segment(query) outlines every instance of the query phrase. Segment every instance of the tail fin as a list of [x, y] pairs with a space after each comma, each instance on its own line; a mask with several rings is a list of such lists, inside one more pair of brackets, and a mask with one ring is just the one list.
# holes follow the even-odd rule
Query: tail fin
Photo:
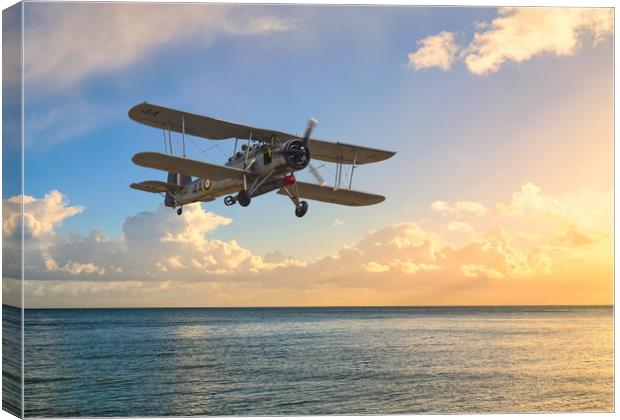
[[[173, 184], [181, 186], [185, 185], [193, 181], [191, 176], [183, 175], [171, 172], [169, 172], [167, 178], [167, 182]], [[166, 207], [174, 207], [175, 204], [173, 195], [166, 191], [164, 203]]]

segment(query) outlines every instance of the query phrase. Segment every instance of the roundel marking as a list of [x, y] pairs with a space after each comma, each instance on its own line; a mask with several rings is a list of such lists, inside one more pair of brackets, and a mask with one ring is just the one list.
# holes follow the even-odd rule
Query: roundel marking
[[203, 189], [205, 192], [209, 190], [211, 188], [212, 184], [211, 180], [209, 179], [204, 179], [203, 182]]

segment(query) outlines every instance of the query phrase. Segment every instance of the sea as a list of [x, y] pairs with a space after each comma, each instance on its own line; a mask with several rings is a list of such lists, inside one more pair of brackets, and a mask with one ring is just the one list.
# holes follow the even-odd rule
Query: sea
[[[350, 307], [290, 308], [76, 309], [25, 309], [24, 394], [26, 417], [196, 416], [447, 413], [517, 413], [614, 412], [613, 387], [613, 306], [539, 306], [535, 307]], [[19, 316], [19, 309], [3, 306], [4, 319]]]

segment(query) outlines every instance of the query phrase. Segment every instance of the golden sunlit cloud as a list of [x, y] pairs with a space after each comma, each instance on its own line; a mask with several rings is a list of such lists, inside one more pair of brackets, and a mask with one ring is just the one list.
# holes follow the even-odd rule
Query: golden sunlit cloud
[[455, 58], [458, 48], [454, 41], [454, 34], [444, 31], [437, 35], [427, 37], [418, 41], [419, 49], [414, 53], [408, 54], [409, 62], [409, 66], [417, 70], [428, 68], [436, 67], [442, 70], [446, 71], [450, 69]]
[[497, 71], [504, 63], [509, 61], [520, 63], [544, 53], [560, 56], [573, 56], [586, 41], [586, 37], [591, 37], [591, 43], [595, 45], [613, 33], [613, 9], [605, 8], [510, 7], [498, 9], [498, 17], [488, 23], [478, 23], [479, 32], [475, 33], [471, 42], [463, 49], [455, 43], [453, 33], [443, 31], [437, 35], [427, 37], [418, 42], [420, 48], [415, 52], [409, 54], [409, 65], [416, 70], [435, 67], [445, 71], [449, 70], [457, 57], [464, 62], [469, 71], [476, 75], [483, 75]]
[[479, 203], [474, 201], [457, 201], [451, 205], [444, 201], [436, 201], [431, 204], [432, 210], [436, 212], [448, 215], [452, 215], [459, 216], [463, 215], [472, 214], [478, 216], [484, 215], [486, 212], [486, 207]]
[[[232, 223], [231, 219], [206, 211], [198, 204], [186, 206], [182, 218], [162, 206], [154, 212], [142, 212], [126, 219], [121, 236], [110, 238], [97, 230], [86, 236], [56, 234], [54, 226], [77, 212], [79, 207], [69, 206], [58, 191], [41, 198], [23, 197], [27, 202], [54, 209], [53, 223], [44, 211], [29, 211], [34, 220], [25, 226], [29, 239], [26, 249], [26, 304], [34, 306], [109, 306], [130, 305], [145, 306], [230, 305], [234, 306], [305, 305], [335, 304], [333, 293], [338, 293], [338, 305], [443, 304], [508, 304], [611, 303], [613, 283], [611, 194], [586, 190], [562, 196], [549, 196], [533, 183], [526, 183], [507, 200], [488, 207], [474, 201], [436, 202], [430, 207], [441, 214], [460, 215], [461, 220], [433, 229], [430, 222], [405, 222], [370, 231], [354, 244], [341, 247], [337, 254], [321, 257], [314, 261], [302, 261], [275, 251], [263, 256], [257, 255], [234, 240], [220, 241], [209, 236], [220, 227]], [[483, 210], [486, 218], [497, 220], [496, 227], [482, 232], [474, 231], [466, 218], [476, 218]], [[441, 233], [456, 231], [467, 234], [467, 242], [457, 246]], [[19, 289], [14, 282], [5, 281], [5, 300], [17, 299]], [[12, 241], [4, 241], [5, 263], [20, 253]], [[12, 198], [4, 202], [8, 217], [17, 210], [11, 206], [18, 199]], [[16, 268], [6, 264], [4, 277], [15, 278]], [[13, 224], [6, 224], [5, 234], [12, 235]]]

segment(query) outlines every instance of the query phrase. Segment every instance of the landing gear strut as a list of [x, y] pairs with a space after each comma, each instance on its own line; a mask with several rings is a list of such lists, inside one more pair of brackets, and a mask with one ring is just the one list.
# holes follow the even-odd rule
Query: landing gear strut
[[299, 204], [299, 206], [295, 208], [295, 215], [300, 218], [304, 216], [307, 212], [309, 207], [307, 202], [305, 201], [301, 201]]
[[238, 194], [236, 199], [242, 207], [246, 207], [250, 204], [251, 200], [251, 197], [247, 190], [243, 189], [238, 193]]
[[179, 207], [177, 210], [177, 215], [181, 216], [180, 215], [182, 214], [182, 207]]

